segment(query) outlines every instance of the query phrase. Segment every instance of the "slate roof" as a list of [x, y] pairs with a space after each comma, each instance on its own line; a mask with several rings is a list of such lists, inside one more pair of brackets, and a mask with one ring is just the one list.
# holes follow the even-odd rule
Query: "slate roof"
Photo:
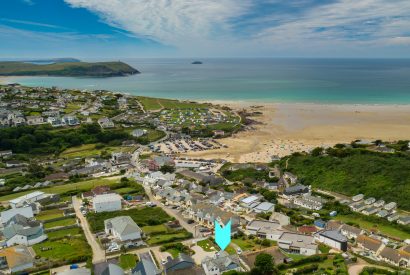
[[365, 248], [374, 252], [377, 252], [380, 247], [382, 244], [383, 243], [379, 240], [369, 237], [365, 235], [359, 235], [357, 239], [357, 243], [362, 245]]
[[110, 263], [109, 263], [101, 273], [101, 275], [124, 275], [124, 270], [120, 267], [117, 265]]
[[142, 258], [142, 260], [138, 262], [138, 263], [136, 266], [132, 271], [132, 275], [156, 275], [161, 274], [161, 271], [158, 270], [152, 262], [146, 259]]
[[379, 256], [383, 258], [385, 258], [393, 262], [398, 263], [400, 260], [400, 255], [398, 251], [392, 248], [386, 246], [380, 253]]
[[25, 236], [29, 239], [34, 239], [43, 234], [43, 230], [40, 226], [34, 227], [30, 227], [26, 228], [21, 225], [17, 224], [12, 224], [4, 229], [3, 232], [4, 237], [8, 240], [15, 236], [16, 235], [20, 235]]
[[215, 258], [207, 257], [202, 261], [202, 264], [206, 266], [208, 270], [209, 270], [216, 267], [217, 268], [222, 272], [230, 270], [229, 266], [233, 265], [236, 268], [240, 266], [240, 262], [238, 256], [236, 255], [230, 255], [226, 252], [224, 251], [220, 251], [218, 256], [213, 257]]
[[139, 227], [130, 216], [121, 216], [105, 220], [104, 223], [106, 228], [113, 229], [118, 233], [121, 235], [125, 235], [130, 234], [137, 232], [141, 234], [142, 230]]
[[7, 248], [0, 250], [0, 257], [6, 257], [7, 264], [10, 269], [19, 266], [34, 262], [34, 258], [33, 251], [31, 250], [27, 247], [23, 245], [18, 245], [16, 246]]
[[180, 253], [179, 256], [172, 260], [167, 262], [165, 265], [165, 269], [167, 270], [183, 262], [185, 262], [191, 265], [191, 266], [195, 266], [195, 262], [194, 261], [189, 255], [182, 253]]

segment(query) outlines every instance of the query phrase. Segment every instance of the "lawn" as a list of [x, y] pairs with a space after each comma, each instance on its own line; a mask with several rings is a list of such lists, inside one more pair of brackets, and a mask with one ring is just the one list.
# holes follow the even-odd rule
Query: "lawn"
[[132, 195], [139, 192], [138, 191], [136, 188], [128, 187], [124, 187], [122, 188], [115, 189], [115, 192], [121, 195], [123, 195], [127, 194]]
[[171, 242], [175, 242], [175, 241], [187, 239], [191, 237], [193, 235], [189, 233], [188, 232], [184, 230], [175, 233], [163, 234], [155, 235], [151, 236], [149, 240], [146, 242], [150, 245], [154, 245], [166, 243]]
[[372, 229], [376, 229], [378, 230], [383, 234], [397, 238], [404, 239], [402, 240], [409, 239], [410, 239], [410, 233], [405, 232], [387, 224], [373, 223], [375, 222], [366, 221], [359, 218], [359, 215], [337, 215], [334, 219], [342, 221], [346, 223], [353, 223], [358, 225], [362, 228], [368, 230]]
[[44, 223], [44, 228], [47, 229], [61, 226], [65, 226], [72, 225], [76, 223], [76, 219], [74, 218], [69, 218], [61, 220], [60, 220], [47, 223]]
[[149, 225], [153, 225], [162, 224], [171, 220], [171, 217], [159, 207], [145, 207], [143, 208], [135, 208], [127, 210], [116, 211], [112, 212], [96, 213], [89, 213], [87, 216], [88, 221], [93, 232], [96, 232], [104, 230], [104, 220], [112, 218], [119, 216], [129, 216], [141, 227]]
[[44, 221], [57, 218], [62, 217], [64, 216], [63, 211], [64, 210], [56, 209], [51, 209], [49, 210], [45, 210], [40, 212], [36, 217], [37, 221], [38, 220]]
[[82, 238], [69, 238], [59, 240], [47, 241], [40, 243], [36, 244], [32, 246], [37, 256], [43, 257], [53, 261], [84, 261], [86, 257], [91, 257], [92, 253], [91, 249], [85, 239], [81, 237]]
[[82, 234], [82, 230], [78, 227], [74, 228], [60, 230], [49, 232], [47, 234], [49, 239], [61, 238], [67, 236], [73, 236], [80, 235]]
[[101, 148], [97, 149], [96, 146], [98, 144], [86, 144], [78, 146], [69, 148], [64, 151], [60, 154], [60, 157], [69, 158], [79, 158], [77, 157], [83, 158], [85, 157], [101, 155], [102, 151], [106, 151], [110, 153], [119, 151], [124, 152], [130, 152], [135, 148], [131, 147], [117, 146], [118, 147], [105, 146]]
[[244, 240], [240, 238], [241, 239], [232, 239], [231, 241], [237, 245], [244, 251], [248, 250], [252, 250], [259, 245], [254, 242], [253, 240], [249, 240], [249, 239]]
[[[74, 191], [83, 192], [88, 191], [93, 188], [97, 186], [104, 185], [112, 185], [118, 183], [118, 180], [99, 178], [100, 179], [95, 179], [78, 182], [69, 184], [53, 186], [51, 187], [41, 189], [44, 193], [61, 194], [70, 191]], [[28, 194], [34, 191], [30, 190], [28, 191], [20, 192], [7, 195], [0, 197], [0, 201], [6, 201]]]
[[145, 226], [141, 228], [143, 232], [147, 235], [152, 235], [164, 233], [167, 233], [168, 230], [166, 226], [162, 224], [158, 225], [150, 226]]
[[198, 241], [197, 244], [199, 246], [206, 252], [212, 252], [220, 249], [216, 246], [211, 240], [207, 239], [204, 240]]
[[176, 249], [171, 248], [166, 250], [163, 252], [167, 252], [171, 254], [172, 258], [174, 258], [174, 259], [178, 257], [181, 252], [180, 251]]
[[133, 268], [136, 266], [136, 263], [138, 259], [136, 255], [132, 254], [122, 254], [119, 258], [119, 263], [120, 267], [126, 270]]

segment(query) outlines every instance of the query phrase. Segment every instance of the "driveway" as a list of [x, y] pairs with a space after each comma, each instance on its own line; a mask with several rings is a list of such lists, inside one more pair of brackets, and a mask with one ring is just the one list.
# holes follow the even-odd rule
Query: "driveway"
[[190, 248], [196, 253], [192, 256], [196, 264], [201, 265], [201, 263], [207, 256], [209, 257], [213, 257], [217, 251], [209, 252], [204, 251], [200, 246], [196, 245]]
[[97, 263], [100, 262], [105, 261], [106, 257], [105, 258], [105, 253], [98, 243], [94, 235], [91, 231], [88, 222], [80, 210], [81, 202], [76, 196], [72, 196], [72, 203], [77, 217], [80, 221], [81, 226], [83, 230], [88, 243], [91, 246], [93, 254], [93, 263]]

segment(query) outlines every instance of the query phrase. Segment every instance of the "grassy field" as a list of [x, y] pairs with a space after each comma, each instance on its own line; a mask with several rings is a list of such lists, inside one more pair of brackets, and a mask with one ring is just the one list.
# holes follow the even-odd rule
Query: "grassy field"
[[148, 235], [152, 235], [164, 233], [167, 233], [168, 230], [166, 226], [162, 224], [158, 225], [150, 226], [145, 226], [141, 228], [144, 233]]
[[92, 232], [96, 232], [104, 230], [104, 220], [112, 218], [119, 216], [129, 216], [141, 227], [151, 224], [155, 224], [157, 223], [161, 224], [170, 221], [171, 217], [159, 207], [145, 207], [140, 209], [135, 208], [128, 210], [124, 210], [111, 212], [97, 213], [89, 213], [87, 216]]
[[191, 234], [184, 230], [185, 231], [180, 231], [175, 233], [171, 233], [155, 235], [151, 236], [149, 240], [146, 242], [150, 245], [155, 245], [169, 242], [173, 242], [177, 240], [180, 240], [187, 239], [192, 236], [191, 235]]
[[255, 243], [254, 240], [252, 240], [248, 239], [244, 240], [240, 238], [241, 239], [232, 239], [231, 241], [240, 247], [242, 251], [252, 250], [257, 247], [258, 247], [259, 249], [260, 245]]
[[132, 254], [121, 254], [119, 258], [119, 266], [125, 270], [127, 270], [135, 267], [138, 260], [138, 258], [136, 255]]
[[49, 239], [60, 238], [67, 236], [75, 236], [80, 235], [82, 234], [82, 230], [78, 227], [76, 228], [74, 228], [59, 230], [47, 233]]
[[138, 97], [138, 99], [143, 106], [146, 111], [154, 111], [159, 110], [163, 108], [168, 109], [183, 109], [198, 108], [202, 108], [209, 107], [205, 104], [196, 103], [190, 102], [182, 101], [166, 99], [153, 98], [145, 97]]
[[96, 146], [98, 144], [86, 144], [78, 146], [69, 148], [64, 151], [60, 154], [60, 157], [67, 158], [75, 158], [79, 157], [81, 158], [100, 155], [103, 151], [107, 151], [108, 153], [117, 152], [133, 152], [131, 151], [135, 149], [132, 147], [127, 147], [123, 146], [115, 147], [111, 147], [109, 146], [97, 149]]
[[357, 216], [347, 215], [337, 215], [334, 219], [342, 221], [346, 223], [353, 223], [358, 225], [362, 228], [368, 230], [372, 229], [376, 229], [378, 230], [383, 234], [405, 240], [406, 239], [410, 239], [410, 233], [405, 232], [391, 226], [377, 223], [377, 224], [357, 218]]
[[[79, 192], [89, 191], [91, 189], [97, 186], [104, 185], [111, 185], [115, 184], [119, 182], [118, 180], [107, 179], [103, 178], [94, 179], [73, 183], [62, 185], [54, 186], [46, 188], [40, 190], [46, 193], [61, 194], [66, 192], [75, 190]], [[27, 191], [20, 192], [18, 193], [14, 193], [0, 197], [0, 201], [7, 201], [24, 195], [33, 192], [31, 189]]]
[[207, 252], [211, 252], [219, 250], [217, 246], [210, 240], [209, 239], [205, 239], [205, 240], [198, 241], [197, 244], [199, 246], [205, 251]]
[[52, 209], [50, 210], [45, 210], [40, 212], [36, 217], [37, 221], [38, 220], [44, 221], [56, 218], [63, 217], [63, 210], [57, 209]]
[[37, 256], [43, 257], [48, 259], [52, 261], [75, 261], [81, 257], [91, 257], [92, 253], [91, 249], [88, 244], [84, 238], [67, 238], [65, 239], [41, 242], [32, 246]]
[[47, 223], [44, 224], [44, 228], [47, 229], [48, 229], [61, 226], [65, 226], [72, 225], [76, 223], [76, 219], [74, 218], [68, 218], [66, 219], [60, 220]]

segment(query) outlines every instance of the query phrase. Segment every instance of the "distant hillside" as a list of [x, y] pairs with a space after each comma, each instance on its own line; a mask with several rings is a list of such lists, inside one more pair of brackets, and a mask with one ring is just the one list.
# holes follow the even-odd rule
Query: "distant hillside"
[[[295, 174], [301, 179], [304, 184], [323, 189], [337, 192], [351, 196], [362, 193], [367, 196], [385, 200], [387, 202], [394, 201], [398, 203], [399, 207], [405, 210], [410, 210], [410, 157], [409, 153], [388, 154], [372, 152], [362, 149], [333, 149], [326, 155], [313, 156], [311, 155], [297, 155], [290, 157], [287, 164], [288, 170]], [[279, 162], [284, 170], [286, 166], [286, 157]]]
[[139, 73], [139, 71], [125, 63], [119, 61], [117, 62], [95, 62], [91, 63], [85, 62], [61, 62], [50, 64], [37, 64], [22, 62], [0, 62], [0, 75], [3, 76], [75, 76], [103, 77], [122, 76]]

